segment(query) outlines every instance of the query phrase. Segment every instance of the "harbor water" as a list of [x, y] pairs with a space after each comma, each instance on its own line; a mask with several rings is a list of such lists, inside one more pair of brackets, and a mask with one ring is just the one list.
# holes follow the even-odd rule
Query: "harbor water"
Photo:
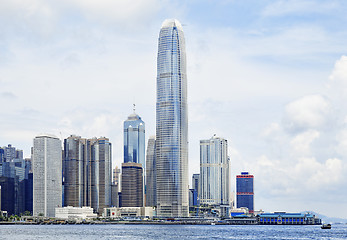
[[155, 225], [150, 225], [111, 224], [107, 225], [0, 225], [0, 239], [5, 239], [14, 240], [18, 239], [22, 240], [29, 239], [52, 239], [56, 240], [63, 239], [81, 239], [85, 240], [94, 239], [130, 239], [134, 240], [143, 239], [214, 239], [255, 239], [259, 240], [264, 239], [299, 239], [304, 240], [321, 239], [338, 240], [347, 239], [347, 225], [343, 224], [338, 224], [332, 225], [332, 229], [328, 230], [321, 229], [319, 225], [295, 226], [251, 225]]

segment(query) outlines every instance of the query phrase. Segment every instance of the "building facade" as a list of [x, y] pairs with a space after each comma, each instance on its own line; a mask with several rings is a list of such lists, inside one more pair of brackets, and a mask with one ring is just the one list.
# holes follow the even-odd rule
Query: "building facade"
[[142, 167], [145, 168], [145, 124], [142, 120], [141, 117], [134, 112], [133, 114], [129, 115], [128, 119], [124, 123], [124, 163], [132, 162], [134, 163], [138, 163], [142, 164]]
[[170, 217], [181, 216], [188, 216], [189, 210], [188, 187], [188, 126], [187, 103], [187, 86], [186, 59], [185, 40], [182, 26], [176, 19], [170, 19], [164, 21], [160, 30], [158, 47], [157, 64], [157, 90], [156, 113], [156, 153], [157, 185], [157, 212], [158, 216]]
[[62, 207], [62, 150], [61, 141], [57, 137], [50, 135], [41, 135], [34, 138], [33, 145], [33, 185], [33, 215], [36, 216], [42, 215], [46, 217], [55, 217], [55, 207]]
[[249, 174], [248, 172], [242, 172], [241, 175], [237, 175], [236, 178], [236, 184], [237, 198], [236, 200], [237, 208], [245, 207], [249, 209], [249, 213], [254, 213], [254, 176]]
[[124, 123], [124, 162], [122, 165], [122, 207], [143, 207], [144, 203], [144, 186], [145, 152], [145, 124], [142, 120], [140, 116], [136, 114], [134, 108], [134, 113], [130, 115]]
[[88, 151], [88, 144], [90, 144], [87, 139], [84, 139], [78, 136], [71, 136], [64, 140], [64, 160], [63, 164], [64, 184], [64, 206], [70, 206], [77, 207], [88, 206], [90, 201], [88, 201], [88, 170], [90, 167], [90, 151]]
[[97, 138], [87, 139], [72, 135], [68, 138], [64, 140], [64, 164], [63, 168], [64, 178], [64, 206], [71, 206], [76, 207], [91, 206], [95, 212], [102, 213], [104, 207], [108, 207], [111, 206], [111, 192], [112, 170], [111, 166], [112, 162], [111, 145], [108, 138]]
[[147, 148], [146, 161], [146, 206], [155, 207], [156, 205], [156, 177], [156, 146], [155, 141], [156, 143], [155, 137], [150, 137], [148, 140]]
[[111, 153], [112, 146], [108, 138], [103, 137], [99, 138], [90, 139], [92, 145], [91, 150], [92, 155], [91, 156], [91, 206], [98, 214], [102, 214], [105, 207], [109, 207], [111, 204], [111, 192], [112, 170], [112, 151]]
[[143, 199], [143, 169], [142, 164], [138, 163], [135, 163], [130, 162], [126, 163], [122, 163], [122, 207], [143, 207], [144, 204]]
[[200, 204], [205, 205], [211, 205], [215, 206], [219, 205], [229, 205], [230, 191], [229, 162], [230, 162], [228, 155], [228, 147], [227, 140], [219, 137], [214, 136], [210, 139], [206, 140], [200, 140], [200, 189], [199, 194]]

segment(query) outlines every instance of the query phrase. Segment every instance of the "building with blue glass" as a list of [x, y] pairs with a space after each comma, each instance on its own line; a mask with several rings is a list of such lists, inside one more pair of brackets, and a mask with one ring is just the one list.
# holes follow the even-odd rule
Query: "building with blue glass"
[[122, 165], [122, 207], [143, 207], [144, 203], [144, 184], [145, 154], [145, 124], [142, 120], [140, 116], [136, 114], [134, 108], [134, 113], [130, 115], [126, 121], [124, 121], [124, 162]]
[[236, 197], [237, 208], [246, 207], [248, 208], [249, 212], [250, 213], [254, 213], [254, 176], [249, 174], [248, 172], [242, 172], [241, 175], [237, 175], [236, 180], [236, 185], [237, 199]]
[[157, 69], [157, 82], [156, 119], [156, 159], [157, 163], [156, 167], [157, 171], [157, 215], [165, 217], [183, 217], [188, 216], [189, 212], [188, 183], [188, 125], [187, 102], [187, 86], [186, 59], [185, 40], [182, 26], [177, 19], [168, 19], [163, 22], [160, 32], [158, 42]]
[[138, 163], [142, 164], [142, 167], [145, 168], [145, 124], [142, 120], [141, 117], [134, 112], [128, 118], [124, 123], [124, 163], [132, 162], [133, 163]]

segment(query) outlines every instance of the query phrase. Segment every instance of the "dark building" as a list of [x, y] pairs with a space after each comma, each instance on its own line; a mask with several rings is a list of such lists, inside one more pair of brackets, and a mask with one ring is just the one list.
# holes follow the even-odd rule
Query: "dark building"
[[111, 186], [112, 170], [111, 165], [112, 161], [111, 156], [111, 144], [108, 138], [99, 138], [87, 139], [72, 135], [64, 140], [63, 165], [63, 186], [64, 192], [63, 196], [64, 200], [64, 206], [82, 207], [83, 206], [91, 206], [95, 212], [101, 213], [105, 207], [111, 206]]
[[0, 148], [0, 178], [1, 176], [0, 184], [2, 187], [2, 192], [1, 196], [2, 204], [2, 210], [7, 211], [9, 215], [16, 214], [18, 215], [27, 211], [32, 212], [33, 205], [32, 196], [33, 191], [32, 182], [32, 173], [30, 182], [29, 176], [31, 171], [31, 162], [29, 159], [23, 160], [23, 150], [18, 150], [10, 144], [7, 147]]
[[132, 163], [128, 162], [130, 163], [123, 163], [122, 166], [122, 198], [121, 203], [122, 207], [143, 207], [143, 171], [142, 164], [136, 163]]
[[236, 180], [236, 184], [237, 198], [236, 200], [237, 204], [237, 208], [246, 207], [248, 208], [250, 213], [254, 213], [254, 176], [249, 174], [248, 172], [242, 172], [241, 175], [237, 175]]
[[196, 190], [197, 189], [189, 189], [189, 205], [190, 207], [194, 206], [198, 206], [198, 194]]
[[15, 179], [2, 176], [0, 176], [1, 194], [1, 210], [3, 211], [7, 211], [7, 212], [9, 216], [13, 214], [15, 214], [15, 200], [14, 202], [15, 196], [15, 189], [16, 191], [15, 184]]
[[0, 163], [4, 162], [5, 160], [4, 153], [4, 149], [0, 148]]
[[111, 207], [117, 207], [119, 206], [118, 197], [118, 185], [116, 184], [112, 184], [111, 187]]
[[33, 211], [33, 173], [28, 173], [28, 179], [26, 179], [24, 180], [25, 186], [25, 211], [29, 211], [31, 214]]

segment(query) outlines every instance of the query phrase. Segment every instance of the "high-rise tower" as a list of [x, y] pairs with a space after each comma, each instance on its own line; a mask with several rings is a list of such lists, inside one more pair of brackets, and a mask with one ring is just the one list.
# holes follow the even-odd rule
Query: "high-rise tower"
[[229, 168], [229, 164], [228, 149], [227, 140], [219, 137], [214, 136], [208, 140], [200, 140], [200, 188], [199, 193], [200, 203], [203, 204], [217, 206], [225, 205], [229, 205], [230, 187]]
[[111, 185], [112, 171], [111, 166], [112, 162], [111, 145], [108, 138], [103, 137], [99, 138], [87, 139], [72, 135], [64, 140], [64, 160], [63, 164], [64, 182], [64, 205], [78, 207], [87, 206], [91, 206], [95, 212], [102, 213], [104, 208], [111, 206]]
[[144, 204], [144, 179], [145, 157], [145, 124], [136, 113], [134, 108], [134, 113], [130, 115], [126, 121], [124, 121], [124, 162], [122, 165], [122, 207], [142, 207]]
[[187, 88], [186, 59], [185, 42], [183, 30], [181, 24], [175, 19], [164, 20], [160, 31], [158, 47], [157, 64], [157, 90], [156, 113], [156, 127], [157, 193], [157, 215], [170, 217], [181, 216], [188, 216], [189, 207], [188, 190], [188, 127], [187, 104]]
[[134, 163], [138, 163], [142, 164], [142, 167], [145, 168], [145, 124], [139, 116], [135, 112], [130, 115], [126, 121], [124, 121], [124, 163], [132, 162]]
[[61, 141], [57, 137], [49, 135], [42, 135], [35, 137], [33, 143], [33, 215], [38, 216], [42, 215], [46, 217], [55, 217], [55, 208], [63, 206], [62, 205], [62, 152]]
[[157, 205], [156, 200], [157, 196], [156, 195], [156, 161], [155, 140], [156, 142], [155, 137], [150, 137], [148, 140], [147, 148], [146, 163], [146, 206], [151, 206], [153, 207]]
[[254, 176], [249, 174], [248, 172], [241, 172], [241, 175], [237, 175], [236, 180], [237, 201], [237, 208], [246, 207], [248, 208], [250, 213], [254, 213]]

